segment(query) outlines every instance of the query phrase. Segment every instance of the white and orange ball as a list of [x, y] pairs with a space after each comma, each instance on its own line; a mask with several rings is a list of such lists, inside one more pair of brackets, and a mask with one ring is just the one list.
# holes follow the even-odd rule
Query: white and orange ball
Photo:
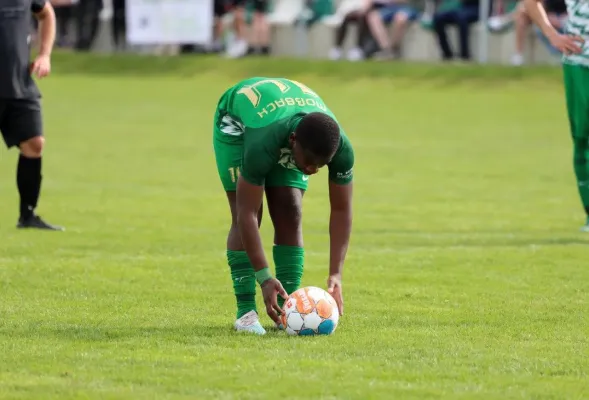
[[339, 319], [339, 312], [337, 304], [331, 295], [326, 291], [320, 288], [310, 286], [299, 289], [291, 294], [284, 304], [284, 309], [285, 313], [282, 317], [285, 329], [288, 334], [305, 336], [314, 335], [329, 335], [334, 333], [338, 325]]

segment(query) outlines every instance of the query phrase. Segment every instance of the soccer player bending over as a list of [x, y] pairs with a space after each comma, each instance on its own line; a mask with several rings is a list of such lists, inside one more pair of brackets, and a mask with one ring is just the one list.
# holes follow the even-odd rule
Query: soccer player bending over
[[[304, 257], [302, 226], [302, 198], [308, 186], [308, 178], [326, 165], [329, 171], [329, 196], [331, 207], [329, 227], [330, 239], [330, 257], [327, 289], [335, 298], [341, 314], [343, 310], [341, 278], [352, 226], [352, 184], [354, 157], [352, 145], [332, 113], [317, 94], [301, 83], [283, 78], [258, 78], [245, 79], [227, 90], [219, 101], [214, 119], [213, 141], [218, 171], [229, 202], [232, 220], [227, 241], [227, 257], [237, 304], [235, 330], [263, 334], [267, 333], [259, 321], [255, 300], [256, 282], [261, 286], [267, 313], [278, 328], [282, 328], [279, 317], [285, 299], [299, 287], [303, 273]], [[265, 191], [268, 210], [274, 229], [273, 257], [277, 276], [272, 277], [259, 232], [262, 216], [262, 204]]]

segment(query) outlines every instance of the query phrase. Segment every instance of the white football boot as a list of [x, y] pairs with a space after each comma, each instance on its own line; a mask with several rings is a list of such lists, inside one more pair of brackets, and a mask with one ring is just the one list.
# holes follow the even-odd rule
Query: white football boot
[[259, 318], [257, 312], [252, 310], [236, 320], [234, 326], [236, 331], [241, 332], [247, 332], [262, 335], [266, 334], [266, 330], [262, 326], [259, 321]]

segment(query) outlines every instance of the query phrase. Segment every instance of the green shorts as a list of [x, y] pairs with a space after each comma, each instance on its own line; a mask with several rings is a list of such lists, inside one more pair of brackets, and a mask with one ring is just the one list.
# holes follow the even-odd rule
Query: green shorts
[[[217, 108], [214, 119], [213, 140], [215, 156], [218, 172], [225, 191], [230, 192], [236, 191], [237, 178], [239, 177], [239, 172], [242, 166], [244, 128], [240, 123], [234, 120], [228, 115], [221, 108]], [[308, 177], [299, 170], [286, 168], [277, 163], [275, 167], [270, 171], [265, 180], [264, 187], [291, 187], [301, 189], [306, 191], [308, 187]]]

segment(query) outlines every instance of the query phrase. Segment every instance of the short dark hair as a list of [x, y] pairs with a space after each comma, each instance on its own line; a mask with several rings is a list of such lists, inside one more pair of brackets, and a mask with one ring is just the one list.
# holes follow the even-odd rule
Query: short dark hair
[[312, 112], [304, 116], [295, 130], [295, 134], [296, 140], [304, 150], [309, 152], [314, 156], [327, 159], [332, 157], [339, 146], [340, 140], [340, 128], [338, 123], [331, 117], [325, 113], [317, 112]]

